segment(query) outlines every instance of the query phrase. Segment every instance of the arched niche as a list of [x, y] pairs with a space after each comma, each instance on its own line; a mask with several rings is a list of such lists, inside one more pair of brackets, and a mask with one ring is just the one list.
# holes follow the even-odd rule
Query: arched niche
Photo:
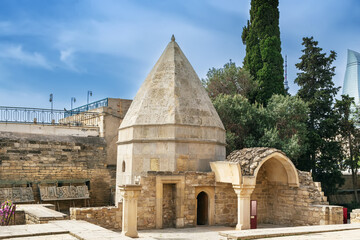
[[256, 168], [254, 172], [254, 176], [257, 180], [259, 172], [262, 168], [266, 168], [266, 173], [268, 181], [272, 182], [279, 183], [287, 184], [292, 187], [299, 187], [299, 179], [297, 170], [291, 161], [285, 155], [278, 152], [275, 152], [263, 158], [260, 162]]
[[207, 194], [203, 191], [201, 191], [197, 196], [197, 225], [208, 225], [209, 223], [209, 199], [208, 194]]

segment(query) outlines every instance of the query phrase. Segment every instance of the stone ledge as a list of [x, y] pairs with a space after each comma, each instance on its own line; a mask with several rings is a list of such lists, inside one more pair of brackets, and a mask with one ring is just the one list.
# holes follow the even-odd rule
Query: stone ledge
[[51, 239], [51, 235], [70, 234], [75, 237], [79, 239], [100, 239], [104, 240], [109, 239], [130, 239], [132, 238], [125, 237], [120, 234], [95, 225], [84, 221], [64, 220], [60, 221], [52, 221], [48, 223], [40, 225], [34, 224], [30, 225], [12, 226], [5, 226], [1, 227], [0, 235], [0, 239], [19, 238], [33, 237], [40, 236], [49, 236], [49, 239]]
[[238, 231], [229, 231], [219, 232], [219, 236], [227, 237], [227, 239], [239, 240], [246, 239], [256, 239], [274, 237], [290, 236], [297, 235], [314, 233], [333, 232], [338, 231], [351, 230], [360, 229], [360, 224], [340, 224], [336, 225], [330, 225], [312, 226], [308, 226], [292, 227], [284, 228], [262, 229], [258, 229]]

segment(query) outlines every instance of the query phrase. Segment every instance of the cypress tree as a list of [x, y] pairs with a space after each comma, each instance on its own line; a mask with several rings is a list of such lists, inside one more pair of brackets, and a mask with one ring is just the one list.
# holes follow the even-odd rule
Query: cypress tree
[[242, 38], [243, 42], [246, 46], [246, 55], [244, 59], [244, 66], [250, 73], [257, 83], [259, 88], [252, 100], [256, 100], [258, 102], [266, 105], [273, 94], [278, 94], [285, 95], [283, 70], [283, 59], [281, 53], [281, 43], [280, 38], [278, 0], [251, 0], [250, 19], [247, 24], [243, 29]]

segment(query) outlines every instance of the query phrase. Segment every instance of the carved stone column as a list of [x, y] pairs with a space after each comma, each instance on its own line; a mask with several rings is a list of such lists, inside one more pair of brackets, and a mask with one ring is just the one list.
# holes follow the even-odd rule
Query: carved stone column
[[255, 186], [245, 186], [233, 185], [233, 187], [237, 196], [238, 204], [237, 202], [238, 214], [236, 229], [241, 230], [250, 229], [250, 198]]
[[119, 186], [121, 196], [123, 197], [123, 201], [122, 222], [122, 234], [126, 236], [134, 238], [138, 237], [137, 226], [137, 200], [142, 188], [141, 185], [126, 185], [122, 186]]

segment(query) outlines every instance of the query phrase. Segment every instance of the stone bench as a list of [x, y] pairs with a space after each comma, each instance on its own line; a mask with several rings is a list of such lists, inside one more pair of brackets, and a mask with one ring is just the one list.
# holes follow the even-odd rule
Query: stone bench
[[60, 212], [55, 211], [54, 209], [54, 205], [50, 204], [24, 204], [20, 205], [17, 205], [17, 207], [16, 211], [19, 212], [24, 212], [25, 214], [25, 223], [28, 224], [41, 224], [46, 223], [53, 220], [64, 220], [69, 219], [67, 215]]

